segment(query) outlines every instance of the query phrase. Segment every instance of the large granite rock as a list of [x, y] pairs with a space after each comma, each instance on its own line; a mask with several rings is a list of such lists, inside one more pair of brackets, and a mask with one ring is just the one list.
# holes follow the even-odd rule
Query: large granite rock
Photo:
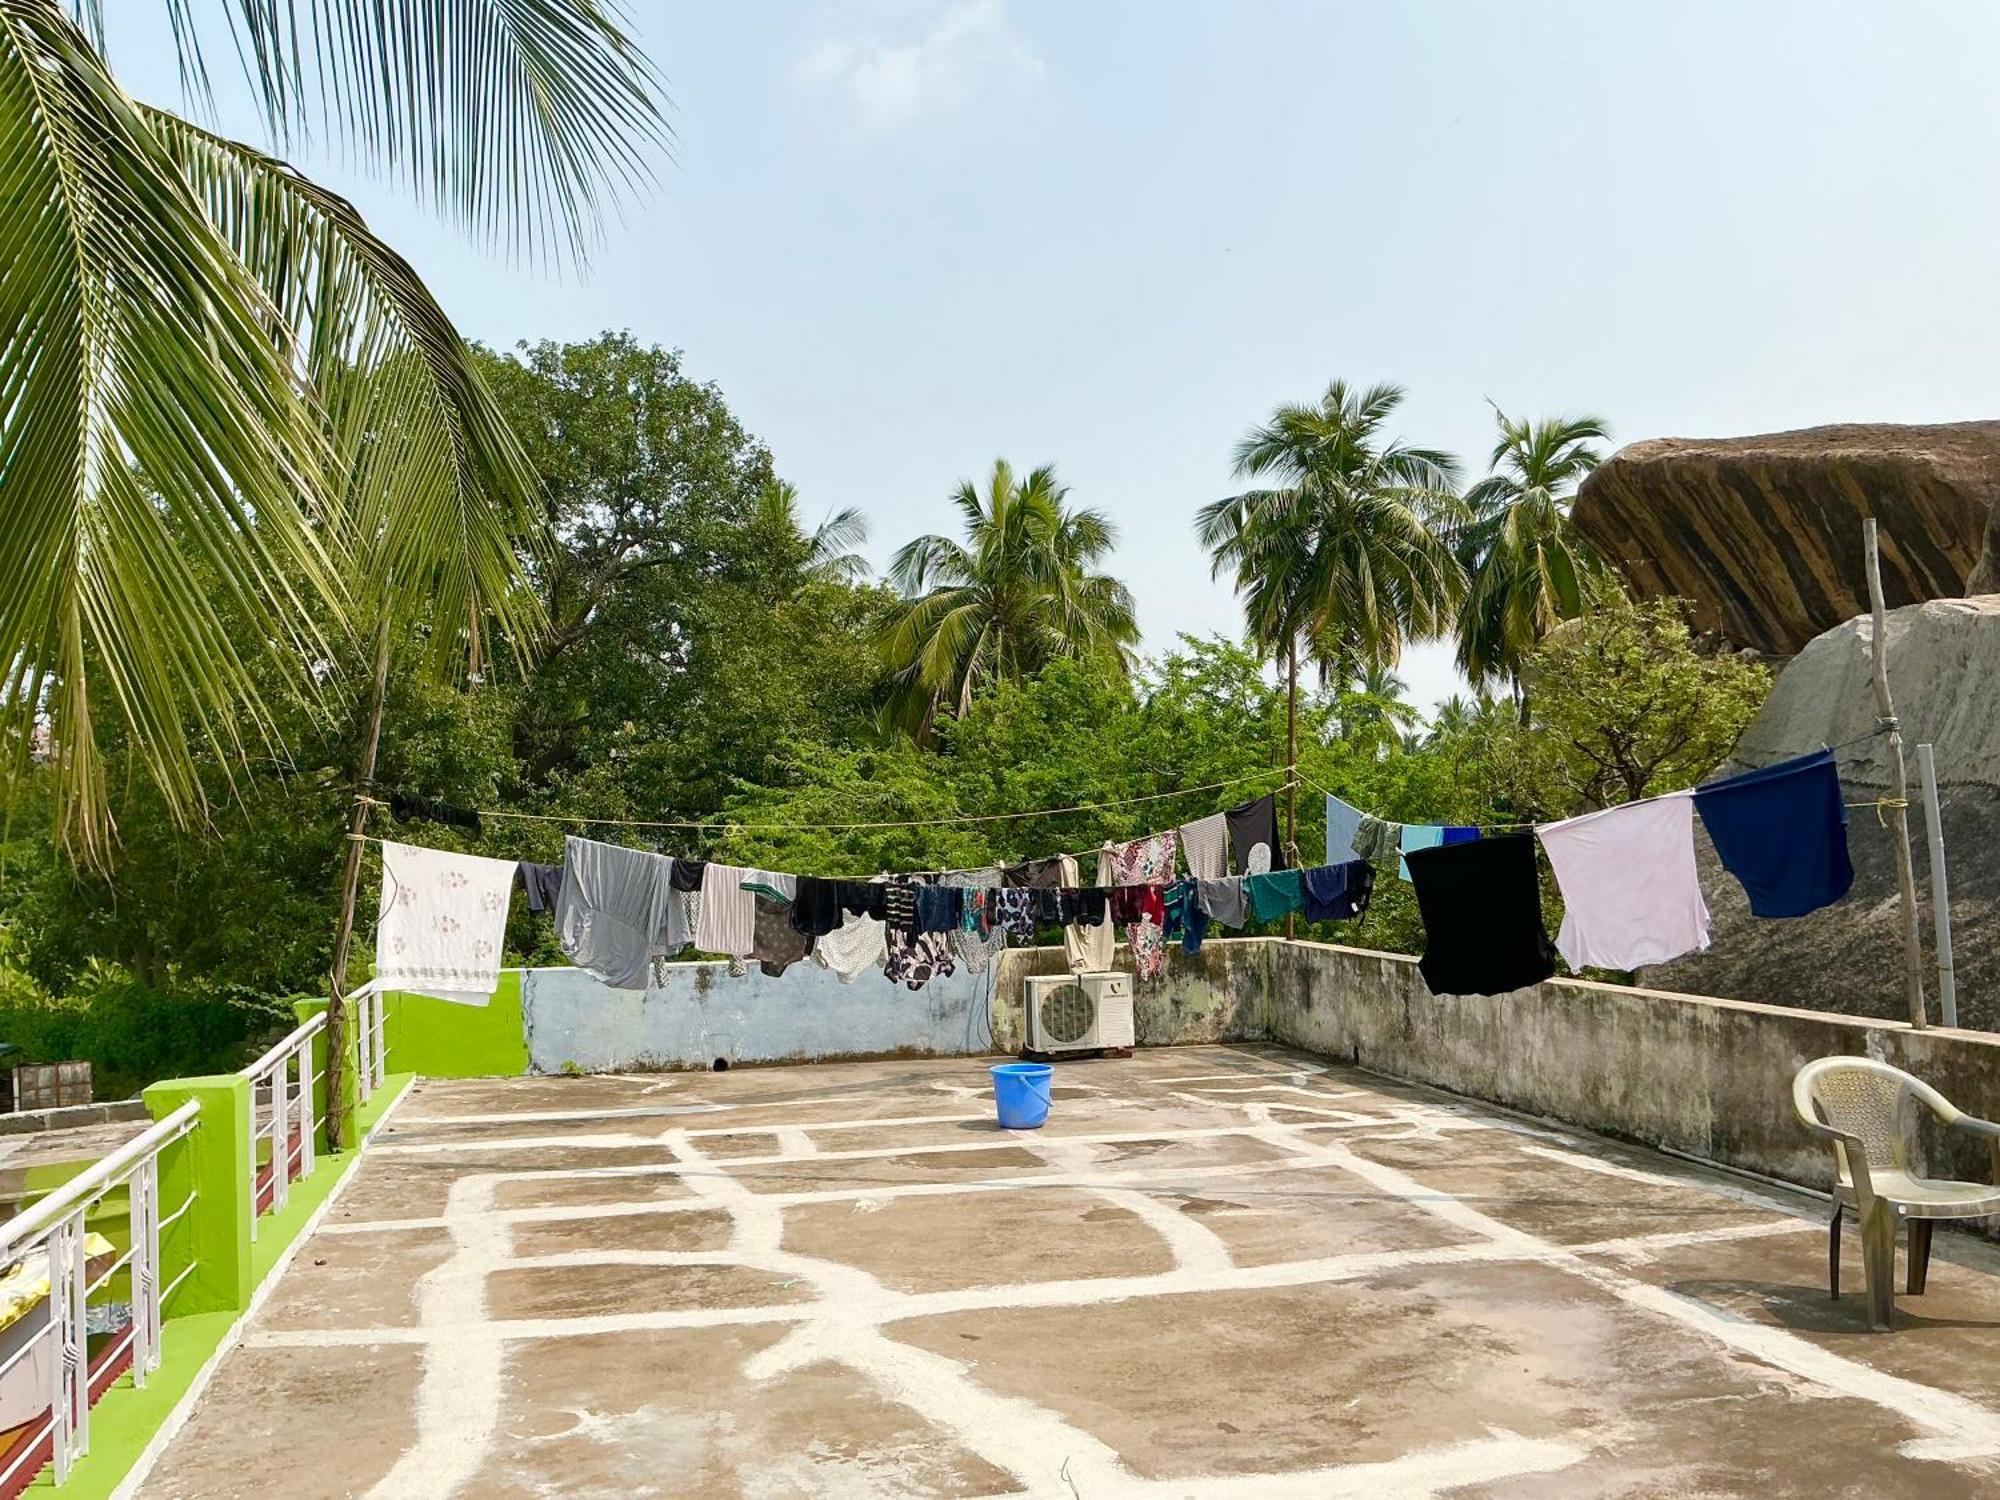
[[[2000, 1030], [2000, 596], [1935, 600], [1889, 612], [1886, 634], [1891, 690], [1904, 734], [1910, 782], [1910, 825], [1920, 898], [1926, 988], [1932, 1022], [1938, 1021], [1928, 863], [1915, 746], [1934, 744], [1947, 849], [1961, 1025]], [[1775, 921], [1752, 917], [1740, 886], [1722, 869], [1697, 821], [1697, 851], [1713, 921], [1710, 952], [1644, 971], [1641, 983], [1661, 988], [1889, 1018], [1904, 1018], [1903, 951], [1892, 840], [1885, 819], [1866, 807], [1849, 810], [1849, 845], [1857, 879], [1847, 899], [1803, 918]], [[1879, 736], [1869, 675], [1872, 623], [1863, 615], [1815, 637], [1781, 674], [1763, 711], [1746, 731], [1722, 774], [1770, 764], [1829, 745], [1836, 747], [1846, 799], [1860, 803], [1895, 795], [1885, 737]]]
[[1694, 601], [1697, 624], [1738, 646], [1781, 657], [1795, 654], [1813, 637], [1867, 608], [1861, 521], [1872, 513], [1881, 522], [1884, 589], [1890, 606], [2000, 589], [1990, 528], [2000, 517], [2000, 422], [1981, 421], [1928, 426], [1842, 425], [1731, 439], [1661, 439], [1635, 443], [1617, 451], [1583, 483], [1574, 509], [1577, 526], [1642, 596], [1682, 596]]

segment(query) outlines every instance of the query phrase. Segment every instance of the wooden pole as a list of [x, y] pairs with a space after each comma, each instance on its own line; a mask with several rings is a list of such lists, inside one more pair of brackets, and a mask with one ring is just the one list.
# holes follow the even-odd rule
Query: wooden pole
[[1942, 1024], [1955, 1028], [1959, 1025], [1958, 1015], [1947, 868], [1941, 813], [1932, 743], [1917, 745], [1919, 772], [1924, 794], [1930, 868], [1930, 896], [1932, 909]]
[[1887, 729], [1893, 788], [1888, 809], [1890, 830], [1894, 841], [1904, 934], [1906, 993], [1912, 1028], [1927, 1028], [1923, 983], [1920, 926], [1908, 829], [1908, 787], [1902, 740], [1891, 697], [1886, 666], [1886, 615], [1880, 569], [1877, 520], [1871, 516], [1864, 521], [1864, 550], [1872, 613], [1873, 686], [1881, 725]]
[[[1297, 638], [1294, 633], [1288, 651], [1287, 749], [1286, 818], [1286, 860], [1296, 858], [1297, 721], [1297, 683], [1298, 673]], [[1290, 941], [1296, 937], [1295, 913], [1287, 912], [1285, 919], [1285, 938]], [[1273, 868], [1280, 867], [1274, 860]]]
[[346, 1036], [346, 978], [351, 945], [368, 805], [363, 799], [372, 789], [385, 705], [391, 634], [386, 607], [378, 627], [369, 721], [356, 773], [353, 805], [350, 812], [340, 911], [330, 972], [327, 1026], [326, 1104], [324, 1118], [329, 1146], [338, 1150], [343, 1143], [345, 1120], [342, 1091]]

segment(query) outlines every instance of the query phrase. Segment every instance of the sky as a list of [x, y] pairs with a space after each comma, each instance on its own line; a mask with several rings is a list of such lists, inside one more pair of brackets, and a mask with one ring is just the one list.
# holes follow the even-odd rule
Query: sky
[[[1496, 404], [1513, 415], [1599, 414], [1615, 440], [1751, 433], [1841, 420], [1932, 421], [1993, 417], [2000, 402], [2000, 128], [2000, 7], [1980, 4], [1673, 3], [1142, 3], [1138, 0], [826, 0], [641, 4], [629, 20], [668, 82], [674, 140], [653, 187], [623, 203], [586, 266], [523, 267], [417, 207], [411, 193], [329, 151], [295, 150], [295, 163], [348, 195], [419, 270], [466, 335], [500, 346], [622, 329], [683, 354], [770, 450], [810, 517], [851, 504], [868, 514], [878, 566], [911, 536], [951, 525], [944, 497], [1004, 455], [1021, 468], [1053, 462], [1075, 502], [1104, 509], [1121, 532], [1113, 569], [1133, 587], [1148, 649], [1171, 646], [1176, 632], [1237, 632], [1241, 616], [1191, 534], [1197, 507], [1232, 490], [1232, 445], [1279, 402], [1314, 400], [1332, 377], [1408, 388], [1396, 435], [1461, 454], [1471, 477], [1485, 470]], [[152, 14], [112, 17], [111, 62], [137, 97], [175, 106], [179, 87]], [[1460, 687], [1444, 645], [1405, 656], [1412, 699], [1427, 706]], [[224, 97], [219, 126], [254, 138], [255, 120]]]

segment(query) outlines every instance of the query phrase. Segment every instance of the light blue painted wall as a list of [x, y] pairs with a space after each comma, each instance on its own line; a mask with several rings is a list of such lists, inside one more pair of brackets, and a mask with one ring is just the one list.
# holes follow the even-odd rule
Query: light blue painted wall
[[737, 1062], [807, 1061], [823, 1058], [905, 1052], [970, 1056], [992, 1051], [991, 1004], [995, 970], [975, 976], [959, 971], [914, 993], [870, 970], [846, 985], [811, 961], [794, 964], [775, 980], [756, 970], [733, 978], [722, 961], [664, 965], [665, 984], [642, 992], [612, 989], [578, 968], [556, 967], [525, 970], [522, 997], [530, 1070], [557, 1073], [567, 1064], [590, 1071], [659, 1067], [708, 1067], [718, 1057]]

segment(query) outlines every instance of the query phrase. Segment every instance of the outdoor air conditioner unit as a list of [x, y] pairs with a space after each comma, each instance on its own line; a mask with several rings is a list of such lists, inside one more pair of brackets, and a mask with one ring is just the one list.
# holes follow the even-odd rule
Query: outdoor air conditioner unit
[[1135, 1033], [1131, 976], [1120, 971], [1031, 977], [1026, 980], [1027, 1047], [1030, 1052], [1050, 1056], [1098, 1050], [1129, 1050], [1135, 1045]]

